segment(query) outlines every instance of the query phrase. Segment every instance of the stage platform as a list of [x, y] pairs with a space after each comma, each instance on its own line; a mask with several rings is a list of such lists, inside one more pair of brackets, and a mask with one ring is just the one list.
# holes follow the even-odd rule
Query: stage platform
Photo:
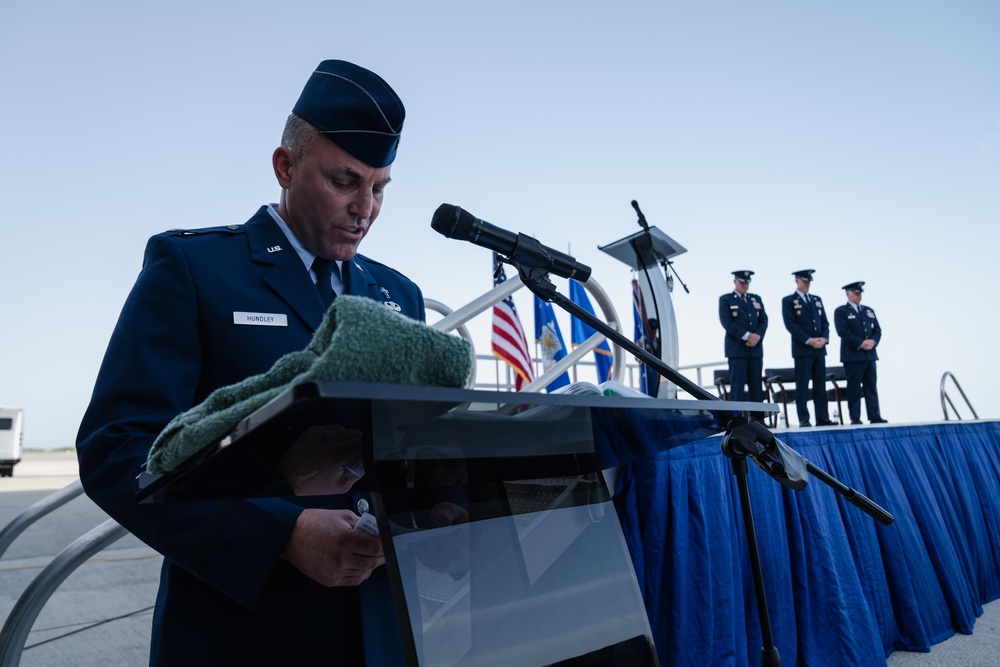
[[[984, 421], [775, 430], [779, 439], [847, 485], [855, 488], [895, 515], [892, 526], [881, 526], [814, 477], [800, 493], [783, 487], [751, 464], [748, 477], [775, 644], [785, 665], [884, 665], [892, 651], [925, 651], [956, 633], [971, 634], [985, 603], [1000, 598], [1000, 421]], [[761, 641], [736, 481], [715, 437], [671, 449], [658, 457], [628, 464], [619, 481], [616, 498], [662, 665], [760, 665]]]

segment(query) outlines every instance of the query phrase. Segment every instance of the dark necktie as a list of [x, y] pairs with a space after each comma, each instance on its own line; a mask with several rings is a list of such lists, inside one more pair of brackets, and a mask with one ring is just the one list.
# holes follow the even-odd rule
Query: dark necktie
[[337, 296], [331, 285], [331, 275], [333, 271], [337, 270], [337, 266], [333, 260], [327, 260], [317, 256], [312, 265], [312, 269], [317, 277], [316, 288], [325, 307], [329, 307]]

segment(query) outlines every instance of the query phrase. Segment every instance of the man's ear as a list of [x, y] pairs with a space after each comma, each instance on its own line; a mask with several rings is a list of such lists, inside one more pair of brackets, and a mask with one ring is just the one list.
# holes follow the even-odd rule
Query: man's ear
[[291, 173], [295, 166], [295, 160], [291, 150], [285, 146], [280, 146], [274, 150], [272, 157], [272, 164], [275, 175], [280, 187], [284, 189], [289, 187], [291, 180]]

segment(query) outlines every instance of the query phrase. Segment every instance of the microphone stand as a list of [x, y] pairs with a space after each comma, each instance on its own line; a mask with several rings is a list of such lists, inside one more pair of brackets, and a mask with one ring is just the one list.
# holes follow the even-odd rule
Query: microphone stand
[[[713, 412], [725, 425], [726, 432], [722, 440], [722, 453], [730, 459], [731, 471], [736, 478], [740, 498], [762, 638], [761, 664], [765, 667], [780, 667], [781, 661], [779, 653], [773, 642], [751, 504], [746, 476], [748, 469], [746, 458], [750, 457], [757, 466], [782, 485], [797, 491], [806, 487], [809, 472], [842, 495], [848, 501], [882, 524], [889, 525], [895, 520], [891, 514], [858, 491], [845, 485], [813, 464], [779, 440], [762, 424], [742, 415], [734, 417], [731, 411], [722, 408]], [[553, 303], [598, 331], [676, 385], [700, 400], [722, 401], [631, 341], [621, 333], [558, 292], [549, 279], [546, 269], [524, 265], [521, 261], [499, 258], [516, 268], [523, 283], [537, 296], [548, 303]]]
[[685, 291], [686, 293], [690, 294], [690, 291], [686, 285], [680, 277], [678, 273], [674, 267], [673, 262], [669, 260], [664, 260], [664, 264], [672, 271], [674, 275]]

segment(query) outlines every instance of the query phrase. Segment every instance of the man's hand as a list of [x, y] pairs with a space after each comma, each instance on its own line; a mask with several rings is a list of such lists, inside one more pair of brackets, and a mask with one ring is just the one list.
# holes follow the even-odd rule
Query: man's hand
[[820, 349], [825, 346], [828, 342], [826, 338], [822, 337], [809, 338], [808, 345], [815, 349]]
[[760, 334], [753, 333], [749, 333], [746, 342], [746, 347], [754, 347], [760, 342], [761, 338]]
[[867, 351], [874, 349], [876, 343], [874, 339], [865, 339], [862, 343], [860, 349]]
[[336, 423], [308, 428], [291, 447], [278, 464], [277, 470], [288, 483], [296, 496], [336, 494], [347, 493], [359, 478], [350, 468], [360, 462], [362, 454], [362, 433], [355, 429], [348, 429]]
[[299, 515], [281, 556], [314, 581], [328, 587], [357, 585], [366, 580], [374, 569], [385, 562], [380, 539], [353, 529], [358, 520], [356, 515], [348, 510], [306, 509]]

